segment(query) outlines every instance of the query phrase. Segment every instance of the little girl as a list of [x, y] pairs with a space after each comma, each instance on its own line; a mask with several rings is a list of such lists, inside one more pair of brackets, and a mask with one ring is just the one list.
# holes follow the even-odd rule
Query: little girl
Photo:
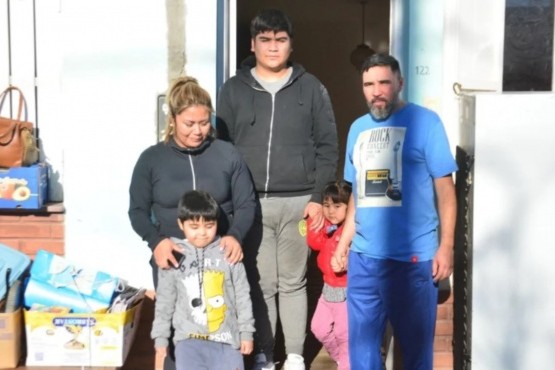
[[310, 230], [311, 219], [308, 220], [307, 235], [307, 243], [313, 250], [318, 251], [317, 264], [323, 275], [324, 284], [322, 294], [319, 299], [311, 324], [311, 329], [315, 336], [323, 345], [333, 360], [337, 362], [339, 370], [346, 370], [350, 369], [348, 353], [348, 332], [346, 294], [347, 277], [345, 272], [335, 273], [331, 266], [331, 260], [342, 232], [352, 186], [343, 181], [338, 181], [327, 184], [322, 193], [323, 205], [323, 213], [325, 220], [324, 227], [317, 231]]

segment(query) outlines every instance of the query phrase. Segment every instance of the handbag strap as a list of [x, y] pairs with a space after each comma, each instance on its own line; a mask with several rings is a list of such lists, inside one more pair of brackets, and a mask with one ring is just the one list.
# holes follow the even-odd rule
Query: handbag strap
[[1, 113], [5, 100], [8, 94], [12, 91], [17, 91], [19, 94], [19, 102], [17, 112], [17, 121], [21, 121], [23, 111], [24, 115], [23, 121], [27, 121], [28, 112], [26, 100], [21, 90], [14, 86], [9, 86], [1, 93], [0, 98], [0, 113]]

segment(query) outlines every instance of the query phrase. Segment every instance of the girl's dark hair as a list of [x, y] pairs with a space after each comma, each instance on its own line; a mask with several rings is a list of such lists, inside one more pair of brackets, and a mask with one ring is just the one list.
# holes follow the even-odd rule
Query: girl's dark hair
[[269, 31], [276, 33], [282, 31], [286, 32], [291, 39], [294, 37], [294, 31], [292, 21], [286, 14], [279, 10], [275, 9], [263, 9], [258, 12], [256, 16], [252, 19], [250, 27], [251, 38], [255, 38], [258, 34]]
[[352, 188], [350, 184], [343, 180], [340, 180], [328, 183], [324, 188], [322, 192], [322, 199], [324, 200], [328, 198], [332, 200], [335, 203], [343, 203], [348, 204], [349, 200], [352, 190]]
[[180, 221], [196, 220], [203, 219], [206, 221], [217, 221], [219, 216], [219, 207], [215, 199], [208, 193], [204, 191], [192, 190], [194, 191], [189, 191], [184, 194], [179, 201], [178, 208], [178, 217]]

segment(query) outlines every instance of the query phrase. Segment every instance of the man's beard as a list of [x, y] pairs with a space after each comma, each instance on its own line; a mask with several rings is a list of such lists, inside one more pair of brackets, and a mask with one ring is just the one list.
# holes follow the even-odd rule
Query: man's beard
[[[387, 119], [391, 114], [396, 106], [398, 101], [398, 97], [392, 97], [394, 98], [390, 101], [385, 100], [387, 99], [377, 98], [367, 103], [369, 111], [371, 115], [375, 120], [380, 121]], [[385, 102], [385, 106], [381, 107], [374, 106], [374, 103], [378, 101]]]

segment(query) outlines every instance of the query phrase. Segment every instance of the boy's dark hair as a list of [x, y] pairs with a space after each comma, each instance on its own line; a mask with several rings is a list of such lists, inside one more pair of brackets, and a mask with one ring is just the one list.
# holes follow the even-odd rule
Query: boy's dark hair
[[291, 19], [283, 12], [277, 9], [263, 9], [258, 12], [256, 16], [252, 19], [250, 27], [251, 38], [255, 38], [258, 34], [269, 31], [276, 33], [282, 31], [286, 32], [291, 39], [294, 37], [294, 28]]
[[369, 57], [365, 59], [363, 63], [361, 68], [361, 72], [365, 72], [369, 69], [376, 66], [387, 66], [391, 68], [392, 72], [397, 73], [401, 78], [401, 73], [399, 63], [392, 55], [376, 53]]
[[335, 203], [343, 203], [348, 204], [349, 200], [352, 190], [352, 188], [350, 184], [343, 180], [340, 180], [328, 183], [324, 188], [322, 192], [322, 199], [324, 200], [328, 198], [332, 200]]
[[219, 207], [215, 199], [208, 193], [204, 191], [192, 190], [194, 191], [189, 191], [184, 194], [179, 201], [178, 208], [178, 219], [182, 222], [190, 220], [198, 220], [202, 218], [206, 221], [217, 221], [219, 216]]

